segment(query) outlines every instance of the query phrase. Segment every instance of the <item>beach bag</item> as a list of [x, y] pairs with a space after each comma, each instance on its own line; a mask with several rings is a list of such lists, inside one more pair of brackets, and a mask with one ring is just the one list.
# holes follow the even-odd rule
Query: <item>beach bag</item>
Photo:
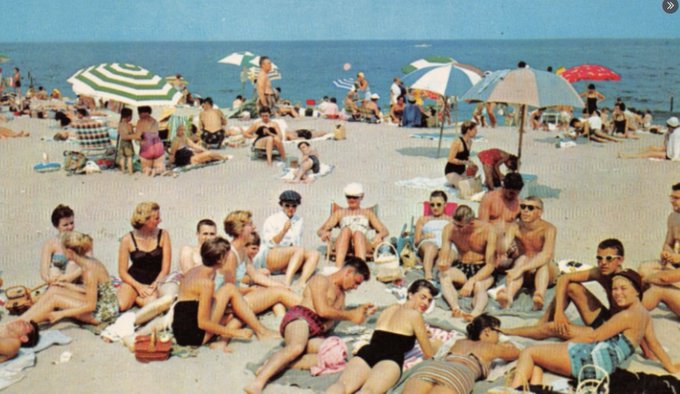
[[381, 242], [375, 249], [373, 257], [374, 257], [374, 262], [377, 267], [375, 276], [379, 281], [387, 283], [395, 281], [403, 278], [403, 271], [399, 264], [399, 259], [397, 255], [395, 247], [390, 242]]
[[334, 140], [345, 140], [346, 138], [346, 132], [345, 128], [343, 124], [337, 124], [334, 130]]
[[155, 330], [149, 335], [145, 335], [137, 336], [135, 339], [134, 351], [136, 360], [140, 362], [145, 363], [156, 361], [164, 361], [168, 359], [170, 355], [170, 351], [172, 346], [172, 342], [170, 338], [167, 334], [161, 334], [160, 339]]
[[82, 173], [85, 167], [87, 161], [86, 157], [83, 153], [76, 151], [63, 151], [64, 161], [64, 170], [71, 174], [78, 173]]
[[402, 266], [406, 269], [410, 269], [415, 267], [417, 263], [417, 257], [415, 251], [413, 251], [410, 242], [404, 243], [404, 245], [400, 253], [400, 258]]
[[482, 182], [480, 176], [472, 178], [467, 178], [459, 182], [459, 189], [460, 197], [464, 199], [470, 199], [474, 195], [482, 191]]
[[20, 315], [22, 314], [35, 304], [39, 296], [38, 290], [48, 284], [45, 283], [33, 289], [30, 289], [25, 286], [19, 285], [10, 287], [5, 290], [5, 295], [7, 299], [5, 306], [10, 315]]

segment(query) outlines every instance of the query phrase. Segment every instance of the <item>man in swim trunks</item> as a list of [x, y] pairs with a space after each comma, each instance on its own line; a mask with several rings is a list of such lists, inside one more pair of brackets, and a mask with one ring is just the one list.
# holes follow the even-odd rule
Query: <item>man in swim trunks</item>
[[664, 302], [673, 312], [680, 315], [680, 183], [676, 183], [672, 188], [670, 199], [673, 210], [669, 215], [667, 221], [667, 231], [659, 262], [654, 261], [641, 264], [639, 270], [644, 282], [652, 286], [644, 293], [643, 304], [648, 310], [654, 309], [660, 302]]
[[506, 287], [498, 292], [497, 300], [503, 308], [509, 307], [512, 303], [514, 297], [525, 281], [533, 283], [534, 293], [533, 298], [534, 310], [543, 310], [544, 296], [549, 285], [555, 283], [559, 270], [553, 260], [556, 234], [555, 226], [541, 218], [543, 210], [543, 203], [541, 199], [533, 195], [523, 200], [520, 205], [520, 220], [510, 225], [507, 231], [503, 242], [510, 244], [514, 241], [521, 251], [512, 264], [512, 268], [506, 271]]
[[345, 309], [345, 293], [356, 288], [364, 281], [370, 279], [370, 272], [365, 262], [359, 258], [349, 257], [342, 268], [329, 276], [318, 274], [311, 279], [303, 292], [303, 300], [299, 305], [290, 309], [284, 317], [281, 323], [280, 330], [285, 340], [285, 346], [268, 359], [266, 363], [257, 370], [255, 380], [243, 389], [248, 393], [261, 393], [268, 381], [304, 353], [310, 339], [322, 335], [330, 329], [336, 320], [347, 320], [357, 324], [361, 324], [376, 311], [372, 304], [363, 304], [350, 310]]
[[207, 97], [202, 102], [203, 111], [199, 114], [199, 127], [201, 130], [201, 139], [207, 146], [216, 146], [221, 147], [225, 137], [224, 126], [228, 125], [226, 118], [221, 110], [213, 107], [213, 101], [211, 97]]
[[[502, 188], [487, 192], [482, 199], [478, 212], [478, 219], [490, 223], [494, 226], [499, 240], [503, 239], [507, 228], [516, 221], [520, 213], [520, 204], [519, 195], [524, 185], [522, 177], [519, 173], [515, 172], [507, 174], [504, 178]], [[513, 245], [507, 245], [500, 241], [497, 245], [497, 260], [503, 260], [508, 252], [508, 247]], [[510, 248], [511, 252], [514, 249]]]
[[[459, 205], [453, 216], [453, 222], [446, 225], [442, 233], [442, 243], [437, 262], [440, 273], [440, 281], [443, 296], [452, 309], [452, 315], [470, 320], [483, 312], [488, 301], [488, 296], [486, 292], [494, 283], [493, 275], [497, 237], [493, 227], [489, 224], [474, 218], [474, 213], [471, 208], [465, 205]], [[472, 294], [474, 308], [471, 313], [466, 313], [461, 310], [458, 303], [458, 297], [454, 285], [461, 287], [460, 295], [467, 297]], [[451, 252], [450, 242], [456, 246], [459, 256], [455, 259], [455, 253]]]
[[[624, 249], [622, 243], [617, 239], [607, 239], [599, 243], [596, 256], [598, 267], [583, 271], [579, 271], [563, 275], [558, 279], [555, 292], [555, 297], [537, 324], [533, 326], [507, 329], [501, 330], [507, 335], [513, 335], [526, 337], [539, 340], [552, 337], [558, 337], [565, 340], [574, 338], [583, 332], [577, 328], [582, 327], [570, 323], [564, 313], [570, 301], [574, 303], [582, 320], [585, 325], [595, 329], [602, 325], [619, 310], [612, 294], [612, 281], [614, 274], [620, 272], [624, 263]], [[582, 283], [594, 281], [599, 283], [605, 291], [610, 308], [605, 307]]]
[[276, 93], [272, 87], [268, 74], [272, 68], [272, 61], [266, 56], [261, 56], [259, 63], [260, 65], [260, 71], [257, 77], [257, 81], [256, 85], [257, 89], [257, 106], [258, 110], [264, 108], [269, 108], [270, 112], [275, 114], [275, 105], [277, 101], [277, 97]]
[[482, 165], [485, 178], [485, 184], [490, 192], [491, 191], [500, 186], [504, 176], [500, 169], [500, 167], [503, 163], [510, 172], [515, 172], [518, 168], [518, 157], [499, 149], [495, 148], [493, 149], [484, 150], [478, 153], [478, 157]]
[[4, 362], [14, 357], [18, 354], [20, 347], [32, 347], [36, 346], [39, 340], [39, 326], [32, 320], [29, 324], [26, 320], [18, 319], [13, 320], [13, 321], [0, 325], [0, 363]]

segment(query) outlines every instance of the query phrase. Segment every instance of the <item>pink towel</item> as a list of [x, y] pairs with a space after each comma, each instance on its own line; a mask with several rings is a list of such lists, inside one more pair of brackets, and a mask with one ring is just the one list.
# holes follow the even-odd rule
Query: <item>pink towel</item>
[[338, 372], [344, 369], [346, 363], [346, 359], [348, 355], [348, 350], [346, 345], [342, 339], [336, 336], [332, 336], [325, 339], [320, 346], [317, 356], [317, 365], [311, 368], [311, 374], [314, 376]]

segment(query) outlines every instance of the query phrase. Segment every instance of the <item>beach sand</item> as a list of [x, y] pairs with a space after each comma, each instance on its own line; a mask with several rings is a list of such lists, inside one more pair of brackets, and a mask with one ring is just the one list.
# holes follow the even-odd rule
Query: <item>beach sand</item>
[[[56, 130], [49, 128], [49, 121], [20, 118], [5, 125], [15, 130], [29, 130], [32, 137], [0, 141], [0, 160], [3, 169], [0, 205], [2, 267], [5, 287], [17, 284], [36, 285], [40, 283], [38, 271], [41, 244], [56, 233], [50, 222], [51, 209], [62, 202], [76, 211], [76, 229], [94, 236], [94, 253], [114, 275], [117, 271], [118, 240], [131, 229], [129, 219], [136, 203], [151, 200], [161, 204], [161, 227], [169, 231], [173, 248], [173, 269], [176, 265], [180, 246], [195, 243], [195, 224], [201, 218], [211, 218], [219, 223], [233, 209], [251, 209], [256, 226], [260, 227], [266, 217], [278, 210], [277, 197], [283, 189], [296, 189], [303, 197], [298, 213], [305, 219], [304, 244], [312, 249], [323, 245], [314, 233], [328, 216], [331, 201], [344, 202], [342, 189], [348, 182], [362, 182], [366, 195], [364, 206], [379, 203], [379, 215], [393, 236], [420, 214], [417, 202], [427, 199], [430, 191], [396, 186], [394, 182], [418, 177], [441, 178], [450, 142], [445, 141], [440, 158], [435, 160], [437, 141], [408, 138], [416, 130], [377, 125], [346, 123], [348, 140], [315, 142], [323, 163], [335, 165], [334, 172], [308, 185], [289, 185], [278, 179], [279, 169], [249, 158], [249, 148], [223, 150], [235, 156], [232, 161], [170, 177], [148, 178], [140, 174], [129, 176], [116, 171], [67, 177], [63, 171], [38, 175], [32, 168], [46, 152], [53, 161], [63, 162], [62, 151], [75, 148], [69, 143], [40, 141], [40, 137], [51, 137]], [[626, 249], [626, 267], [634, 267], [659, 255], [665, 234], [666, 219], [671, 209], [668, 198], [672, 184], [679, 181], [677, 163], [642, 160], [617, 160], [618, 151], [634, 151], [643, 146], [661, 144], [662, 136], [643, 135], [641, 140], [602, 145], [591, 143], [568, 149], [555, 149], [555, 132], [527, 132], [521, 171], [537, 175], [540, 194], [554, 196], [545, 200], [544, 218], [557, 226], [556, 260], [567, 258], [593, 263], [598, 242], [608, 237], [620, 238]], [[110, 344], [71, 323], [58, 323], [57, 327], [73, 338], [71, 345], [53, 347], [39, 353], [36, 368], [27, 371], [27, 377], [5, 391], [42, 393], [62, 391], [74, 393], [99, 392], [236, 392], [254, 377], [243, 365], [261, 360], [276, 342], [235, 342], [233, 355], [201, 348], [199, 357], [144, 365], [135, 361], [133, 355], [119, 344]], [[495, 129], [482, 128], [472, 151], [496, 147], [515, 153], [518, 136], [515, 128], [500, 127]], [[680, 345], [675, 341], [678, 331], [677, 318], [666, 310], [654, 311], [656, 333], [675, 361], [680, 358]], [[381, 284], [371, 281], [350, 295], [348, 304], [370, 301], [383, 306], [394, 301]], [[336, 122], [305, 119], [287, 121], [291, 129], [311, 128], [331, 131]], [[296, 388], [270, 385], [265, 393], [289, 393], [306, 392]], [[70, 363], [52, 364], [65, 349], [73, 353]], [[635, 363], [632, 368], [662, 373], [658, 366]], [[263, 318], [268, 327], [277, 328], [279, 320], [270, 315]], [[505, 326], [524, 324], [522, 320], [503, 317]], [[286, 145], [289, 155], [300, 156], [293, 144]], [[433, 315], [444, 317], [448, 313], [438, 309]]]

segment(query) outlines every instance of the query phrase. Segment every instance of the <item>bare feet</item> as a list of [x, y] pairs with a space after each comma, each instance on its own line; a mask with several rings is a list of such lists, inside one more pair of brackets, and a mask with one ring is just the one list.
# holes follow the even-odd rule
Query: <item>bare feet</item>
[[281, 339], [281, 335], [276, 331], [271, 330], [266, 328], [261, 332], [256, 333], [258, 340], [262, 341], [265, 340], [277, 339]]
[[209, 345], [209, 348], [213, 350], [221, 350], [225, 353], [232, 353], [234, 350], [230, 347], [228, 345], [229, 342], [228, 339], [220, 338], [219, 340]]
[[542, 294], [536, 293], [533, 296], [533, 310], [539, 311], [543, 309], [544, 305], [544, 298]]
[[509, 305], [509, 299], [507, 293], [507, 289], [503, 288], [498, 291], [497, 295], [496, 300], [500, 305], [502, 309], [506, 309]]
[[453, 308], [452, 311], [452, 316], [458, 318], [462, 318], [466, 321], [470, 321], [475, 317], [471, 314], [463, 311], [459, 308]]
[[242, 389], [248, 394], [260, 394], [262, 391], [263, 387], [261, 387], [258, 383], [254, 382], [246, 386]]

